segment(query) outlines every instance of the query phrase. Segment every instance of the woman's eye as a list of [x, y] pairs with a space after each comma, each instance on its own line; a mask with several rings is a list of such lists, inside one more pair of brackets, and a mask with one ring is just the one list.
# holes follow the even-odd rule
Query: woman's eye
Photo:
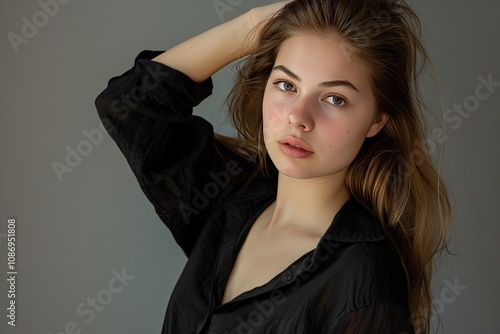
[[296, 90], [293, 84], [287, 81], [278, 81], [274, 83], [276, 84], [275, 85], [278, 90], [284, 92], [296, 92]]
[[334, 95], [330, 96], [329, 96], [325, 99], [326, 101], [334, 106], [339, 107], [344, 106], [346, 103], [345, 99], [341, 97]]

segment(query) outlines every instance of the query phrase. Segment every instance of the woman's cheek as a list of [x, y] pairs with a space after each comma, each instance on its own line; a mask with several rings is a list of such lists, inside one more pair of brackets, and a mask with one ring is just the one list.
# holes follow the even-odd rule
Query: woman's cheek
[[336, 143], [340, 143], [344, 142], [350, 138], [350, 131], [348, 126], [343, 122], [341, 118], [337, 117], [333, 118], [329, 117], [324, 117], [324, 118], [316, 120], [315, 124], [316, 128], [322, 127], [322, 133], [326, 134], [325, 138], [326, 136], [331, 141]]
[[282, 104], [275, 102], [271, 100], [265, 100], [265, 103], [263, 105], [263, 109], [264, 133], [272, 134], [277, 133], [282, 133], [286, 128], [286, 110]]
[[321, 131], [324, 135], [327, 150], [332, 154], [339, 155], [339, 158], [349, 160], [356, 155], [363, 141], [353, 128], [339, 119], [336, 121], [332, 121], [328, 124], [322, 123], [326, 125]]

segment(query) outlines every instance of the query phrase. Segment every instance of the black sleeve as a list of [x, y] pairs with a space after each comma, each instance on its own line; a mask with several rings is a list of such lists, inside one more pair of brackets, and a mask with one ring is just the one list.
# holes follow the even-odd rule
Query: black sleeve
[[409, 316], [396, 305], [392, 303], [380, 302], [376, 302], [368, 306], [349, 313], [333, 321], [328, 327], [327, 334], [352, 334], [356, 333], [371, 334], [414, 334], [414, 330]]
[[212, 82], [211, 77], [202, 83], [196, 83], [182, 73], [165, 65], [150, 60], [163, 51], [141, 51], [136, 58], [133, 67], [121, 75], [110, 79], [107, 88], [95, 99], [96, 108], [104, 126], [125, 157], [137, 179], [141, 188], [154, 207], [156, 212], [171, 231], [176, 240], [188, 257], [191, 252], [214, 200], [210, 197], [201, 195], [209, 177], [222, 172], [230, 175], [238, 168], [234, 163], [215, 158], [215, 148], [213, 126], [201, 117], [192, 115], [193, 107], [197, 105], [212, 92]]

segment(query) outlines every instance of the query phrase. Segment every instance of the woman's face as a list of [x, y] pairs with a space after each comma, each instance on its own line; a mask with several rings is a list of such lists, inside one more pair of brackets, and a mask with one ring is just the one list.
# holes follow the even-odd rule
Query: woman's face
[[310, 178], [343, 176], [347, 168], [358, 153], [365, 138], [373, 136], [381, 129], [387, 119], [385, 114], [377, 115], [375, 98], [371, 88], [368, 70], [360, 58], [350, 52], [335, 35], [321, 36], [310, 34], [301, 34], [288, 39], [282, 43], [273, 68], [266, 86], [263, 102], [263, 123], [264, 139], [268, 153], [274, 164], [280, 172], [288, 176], [301, 179]]

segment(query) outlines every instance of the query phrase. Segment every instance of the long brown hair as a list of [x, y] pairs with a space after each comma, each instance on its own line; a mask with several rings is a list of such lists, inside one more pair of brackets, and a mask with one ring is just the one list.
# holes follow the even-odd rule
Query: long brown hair
[[240, 65], [236, 82], [227, 100], [231, 118], [239, 134], [239, 138], [235, 139], [219, 136], [218, 140], [234, 147], [244, 148], [253, 153], [262, 172], [276, 170], [268, 158], [263, 139], [262, 118], [262, 104], [265, 88], [281, 43], [300, 32], [310, 32], [324, 35], [332, 33], [339, 37], [346, 56], [355, 55], [363, 60], [369, 69], [373, 91], [377, 102], [377, 111], [389, 114], [389, 119], [383, 128], [376, 136], [366, 139], [360, 151], [348, 169], [345, 181], [350, 194], [374, 214], [383, 224], [386, 234], [399, 253], [407, 276], [411, 311], [416, 331], [420, 333], [428, 333], [432, 302], [430, 288], [434, 255], [447, 246], [447, 237], [451, 216], [451, 210], [448, 194], [439, 174], [433, 166], [431, 154], [424, 144], [430, 129], [425, 114], [428, 110], [423, 103], [418, 84], [418, 75], [430, 64], [428, 56], [421, 42], [420, 21], [410, 6], [403, 1], [389, 0], [296, 0], [289, 3], [269, 20], [260, 30], [257, 47]]

